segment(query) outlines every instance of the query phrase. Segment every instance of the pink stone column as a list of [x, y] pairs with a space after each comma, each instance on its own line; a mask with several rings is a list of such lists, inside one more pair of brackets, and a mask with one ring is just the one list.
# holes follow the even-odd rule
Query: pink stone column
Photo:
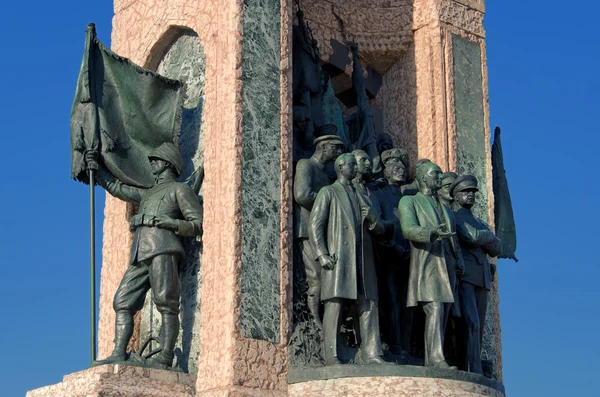
[[[200, 318], [200, 353], [197, 378], [195, 383], [197, 395], [241, 395], [263, 391], [270, 395], [282, 395], [287, 388], [287, 346], [291, 325], [291, 263], [292, 259], [291, 176], [291, 0], [281, 1], [282, 46], [281, 67], [281, 202], [281, 319], [280, 344], [241, 338], [239, 332], [241, 260], [242, 80], [243, 0], [170, 0], [158, 2], [150, 0], [115, 0], [112, 42], [113, 50], [139, 64], [150, 68], [158, 63], [173, 28], [188, 28], [196, 32], [203, 46], [206, 57], [204, 124], [205, 165], [203, 242], [202, 281], [197, 298], [202, 302]], [[131, 238], [127, 230], [126, 205], [118, 200], [108, 197], [106, 207], [101, 308], [101, 351], [104, 356], [112, 351], [113, 328], [112, 297], [126, 267]]]

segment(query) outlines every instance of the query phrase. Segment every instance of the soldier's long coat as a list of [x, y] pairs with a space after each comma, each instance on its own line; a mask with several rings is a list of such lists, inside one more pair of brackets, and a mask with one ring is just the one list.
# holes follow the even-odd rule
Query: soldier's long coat
[[[433, 239], [432, 232], [436, 226], [445, 223], [448, 231], [456, 232], [456, 227], [454, 213], [449, 209], [440, 203], [443, 214], [442, 220], [439, 218], [429, 198], [420, 192], [413, 196], [403, 196], [398, 205], [402, 231], [405, 237], [411, 244], [411, 254], [407, 306], [417, 306], [419, 302], [437, 302], [450, 303], [454, 302], [454, 295], [456, 279], [455, 274], [449, 274], [442, 239]], [[456, 260], [462, 263], [462, 257], [456, 236], [446, 240], [445, 244], [450, 244]], [[451, 265], [451, 270], [455, 267]]]
[[489, 228], [476, 218], [471, 211], [465, 208], [459, 208], [456, 212], [456, 220], [458, 235], [465, 266], [465, 272], [460, 281], [468, 282], [476, 286], [490, 290], [492, 283], [491, 267], [487, 255], [494, 257], [500, 254], [502, 249], [502, 243], [489, 229]]
[[[357, 299], [359, 291], [358, 286], [359, 278], [363, 285], [365, 295], [368, 300], [378, 300], [377, 281], [373, 257], [372, 242], [368, 233], [363, 233], [363, 229], [369, 229], [374, 233], [383, 233], [383, 225], [378, 222], [365, 228], [361, 214], [355, 214], [346, 190], [341, 182], [337, 181], [331, 185], [324, 187], [319, 191], [311, 213], [309, 225], [309, 235], [316, 249], [316, 259], [322, 255], [337, 255], [337, 261], [333, 270], [322, 269], [321, 278], [321, 300], [325, 301], [334, 298]], [[357, 240], [360, 244], [357, 251]]]

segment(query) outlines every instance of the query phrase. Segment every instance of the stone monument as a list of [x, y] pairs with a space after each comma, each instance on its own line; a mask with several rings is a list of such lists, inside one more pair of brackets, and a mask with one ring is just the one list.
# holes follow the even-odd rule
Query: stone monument
[[[302, 255], [294, 245], [294, 145], [304, 128], [313, 133], [324, 124], [335, 124], [341, 140], [349, 147], [359, 133], [390, 134], [395, 146], [406, 149], [414, 169], [421, 158], [428, 158], [446, 172], [473, 175], [479, 182], [472, 214], [494, 231], [494, 215], [484, 15], [484, 0], [327, 0], [169, 0], [158, 2], [115, 0], [111, 50], [136, 64], [182, 82], [186, 89], [178, 142], [183, 159], [182, 176], [188, 176], [201, 165], [205, 174], [201, 192], [203, 209], [202, 239], [182, 238], [185, 260], [180, 269], [181, 300], [180, 328], [174, 351], [173, 367], [181, 372], [109, 364], [66, 375], [61, 383], [28, 392], [28, 396], [194, 396], [417, 395], [504, 396], [498, 296], [499, 271], [490, 287], [481, 347], [484, 376], [462, 370], [406, 365], [354, 364], [352, 360], [361, 339], [351, 307], [344, 307], [339, 348], [347, 364], [324, 366], [321, 349], [322, 331], [309, 313], [302, 271]], [[108, 195], [104, 207], [103, 242], [97, 360], [105, 359], [113, 350], [115, 314], [111, 303], [127, 267], [133, 238], [128, 223], [140, 208]], [[298, 42], [310, 56], [304, 60], [319, 78], [317, 90], [295, 102], [292, 55]], [[160, 314], [152, 306], [152, 296], [148, 294], [143, 309], [135, 316], [129, 349], [137, 351], [149, 336], [159, 336]], [[413, 336], [414, 355], [418, 358], [423, 341]], [[358, 114], [356, 83], [363, 88]], [[306, 35], [303, 40], [293, 40], [294, 33]], [[415, 313], [413, 324], [425, 321]], [[318, 117], [309, 113], [321, 105]]]

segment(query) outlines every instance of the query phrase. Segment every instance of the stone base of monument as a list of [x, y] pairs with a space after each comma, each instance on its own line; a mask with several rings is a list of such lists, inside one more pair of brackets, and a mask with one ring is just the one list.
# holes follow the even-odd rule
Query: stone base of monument
[[64, 376], [63, 381], [57, 384], [36, 389], [28, 392], [26, 397], [94, 397], [98, 396], [107, 397], [189, 397], [194, 396], [194, 386], [195, 378], [188, 374], [170, 371], [122, 365], [112, 365], [108, 364], [92, 368]]
[[457, 370], [428, 368], [420, 366], [402, 365], [337, 365], [326, 367], [316, 367], [300, 369], [290, 369], [288, 373], [288, 396], [421, 396], [466, 396], [470, 397], [481, 396], [505, 397], [505, 387], [500, 383], [480, 375]]

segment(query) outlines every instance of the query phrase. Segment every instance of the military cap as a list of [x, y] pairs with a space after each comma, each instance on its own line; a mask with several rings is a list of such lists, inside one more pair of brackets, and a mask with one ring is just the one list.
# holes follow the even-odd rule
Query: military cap
[[340, 145], [344, 145], [344, 143], [340, 137], [336, 135], [330, 134], [326, 135], [320, 136], [313, 141], [313, 143], [315, 146], [320, 143], [322, 142], [331, 141], [331, 143]]
[[477, 179], [471, 175], [462, 175], [455, 180], [452, 184], [450, 188], [450, 193], [453, 198], [456, 192], [457, 193], [464, 190], [471, 189], [478, 191], [478, 186], [477, 188], [478, 183]]
[[336, 125], [334, 124], [325, 124], [315, 129], [315, 136], [320, 137], [326, 135], [336, 135], [338, 130]]
[[394, 159], [398, 159], [402, 161], [405, 154], [401, 149], [397, 148], [393, 148], [391, 149], [386, 150], [381, 154], [381, 158], [384, 165], [391, 159], [396, 158]]
[[450, 185], [458, 178], [458, 174], [454, 172], [446, 172], [441, 175], [442, 182], [442, 186], [449, 185]]
[[180, 176], [182, 171], [183, 163], [183, 159], [181, 154], [179, 150], [176, 145], [170, 142], [165, 142], [153, 150], [148, 156], [149, 159], [155, 158], [167, 161], [175, 167], [178, 176]]

